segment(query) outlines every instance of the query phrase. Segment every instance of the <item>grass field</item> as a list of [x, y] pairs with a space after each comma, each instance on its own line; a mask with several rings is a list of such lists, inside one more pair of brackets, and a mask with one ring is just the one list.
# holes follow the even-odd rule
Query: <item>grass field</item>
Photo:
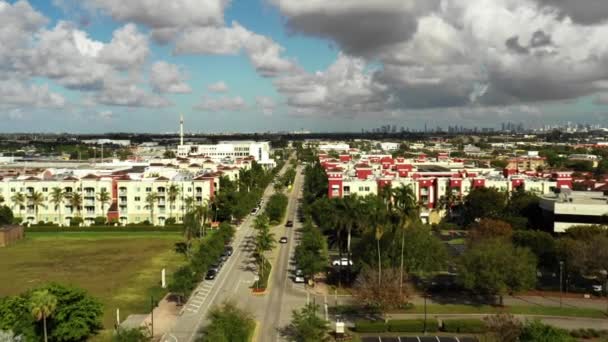
[[131, 313], [144, 313], [149, 312], [151, 294], [158, 299], [166, 292], [160, 286], [160, 273], [162, 268], [166, 268], [168, 277], [175, 269], [186, 262], [184, 258], [173, 251], [173, 244], [181, 239], [179, 233], [118, 232], [114, 233], [28, 233], [26, 239], [14, 245], [0, 250], [0, 296], [13, 295], [23, 291], [52, 281], [74, 285], [85, 289], [104, 303], [104, 324], [108, 329], [114, 326], [116, 308], [120, 308], [122, 321]]

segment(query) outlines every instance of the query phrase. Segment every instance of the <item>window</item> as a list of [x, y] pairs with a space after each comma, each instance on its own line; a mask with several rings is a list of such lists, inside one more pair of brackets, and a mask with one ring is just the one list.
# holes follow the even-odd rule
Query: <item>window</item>
[[187, 192], [192, 192], [192, 188], [190, 186], [188, 189], [187, 187]]
[[150, 187], [146, 187], [145, 191], [147, 192], [151, 192], [152, 190], [152, 188]]
[[14, 192], [17, 190], [15, 188], [10, 188], [12, 189], [9, 191]]
[[365, 187], [364, 190], [366, 191], [370, 191], [370, 187]]
[[136, 192], [140, 192], [140, 187], [137, 187], [136, 190]]
[[136, 196], [135, 198], [134, 196], [134, 201], [139, 201], [142, 199], [138, 196]]
[[42, 190], [42, 192], [48, 192], [48, 188], [47, 187], [43, 187]]

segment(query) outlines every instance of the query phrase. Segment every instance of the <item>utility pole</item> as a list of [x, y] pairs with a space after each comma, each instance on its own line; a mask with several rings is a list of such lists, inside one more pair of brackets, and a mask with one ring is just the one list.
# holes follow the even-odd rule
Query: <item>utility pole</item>
[[563, 286], [563, 270], [564, 262], [562, 261], [559, 262], [560, 272], [560, 308], [562, 307]]
[[153, 314], [154, 306], [154, 298], [155, 297], [151, 296], [151, 335], [154, 336], [154, 312]]

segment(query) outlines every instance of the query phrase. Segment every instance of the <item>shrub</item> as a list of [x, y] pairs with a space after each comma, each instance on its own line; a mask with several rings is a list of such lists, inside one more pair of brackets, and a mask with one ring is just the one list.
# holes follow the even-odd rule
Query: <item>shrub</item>
[[165, 225], [171, 225], [176, 224], [176, 218], [174, 217], [170, 217], [165, 220]]
[[148, 220], [143, 220], [145, 221], [141, 222], [141, 225], [150, 226], [152, 225], [150, 221]]
[[387, 326], [384, 321], [358, 321], [356, 322], [355, 323], [355, 330], [360, 333], [379, 333], [386, 332], [387, 330]]
[[[419, 333], [424, 332], [424, 327], [425, 323], [424, 319], [412, 319], [410, 320], [390, 320], [388, 323], [388, 331], [393, 332], [406, 332]], [[439, 322], [435, 319], [427, 319], [426, 326], [426, 332], [437, 332], [439, 327]]]
[[443, 320], [443, 331], [451, 333], [483, 333], [487, 331], [487, 327], [485, 322], [481, 320], [477, 319], [453, 319], [449, 320]]
[[94, 218], [94, 225], [100, 225], [98, 226], [105, 225], [107, 221], [107, 220], [105, 216], [98, 216]]
[[74, 227], [78, 227], [79, 226], [84, 222], [83, 218], [79, 217], [73, 217], [70, 221], [70, 226]]

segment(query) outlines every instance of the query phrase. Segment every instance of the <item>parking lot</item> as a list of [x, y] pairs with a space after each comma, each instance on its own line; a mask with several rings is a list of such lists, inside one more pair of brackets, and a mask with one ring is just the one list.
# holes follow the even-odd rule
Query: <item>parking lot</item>
[[472, 337], [459, 337], [437, 336], [418, 336], [396, 337], [386, 337], [375, 336], [371, 337], [362, 337], [361, 340], [363, 342], [479, 342], [478, 338]]

